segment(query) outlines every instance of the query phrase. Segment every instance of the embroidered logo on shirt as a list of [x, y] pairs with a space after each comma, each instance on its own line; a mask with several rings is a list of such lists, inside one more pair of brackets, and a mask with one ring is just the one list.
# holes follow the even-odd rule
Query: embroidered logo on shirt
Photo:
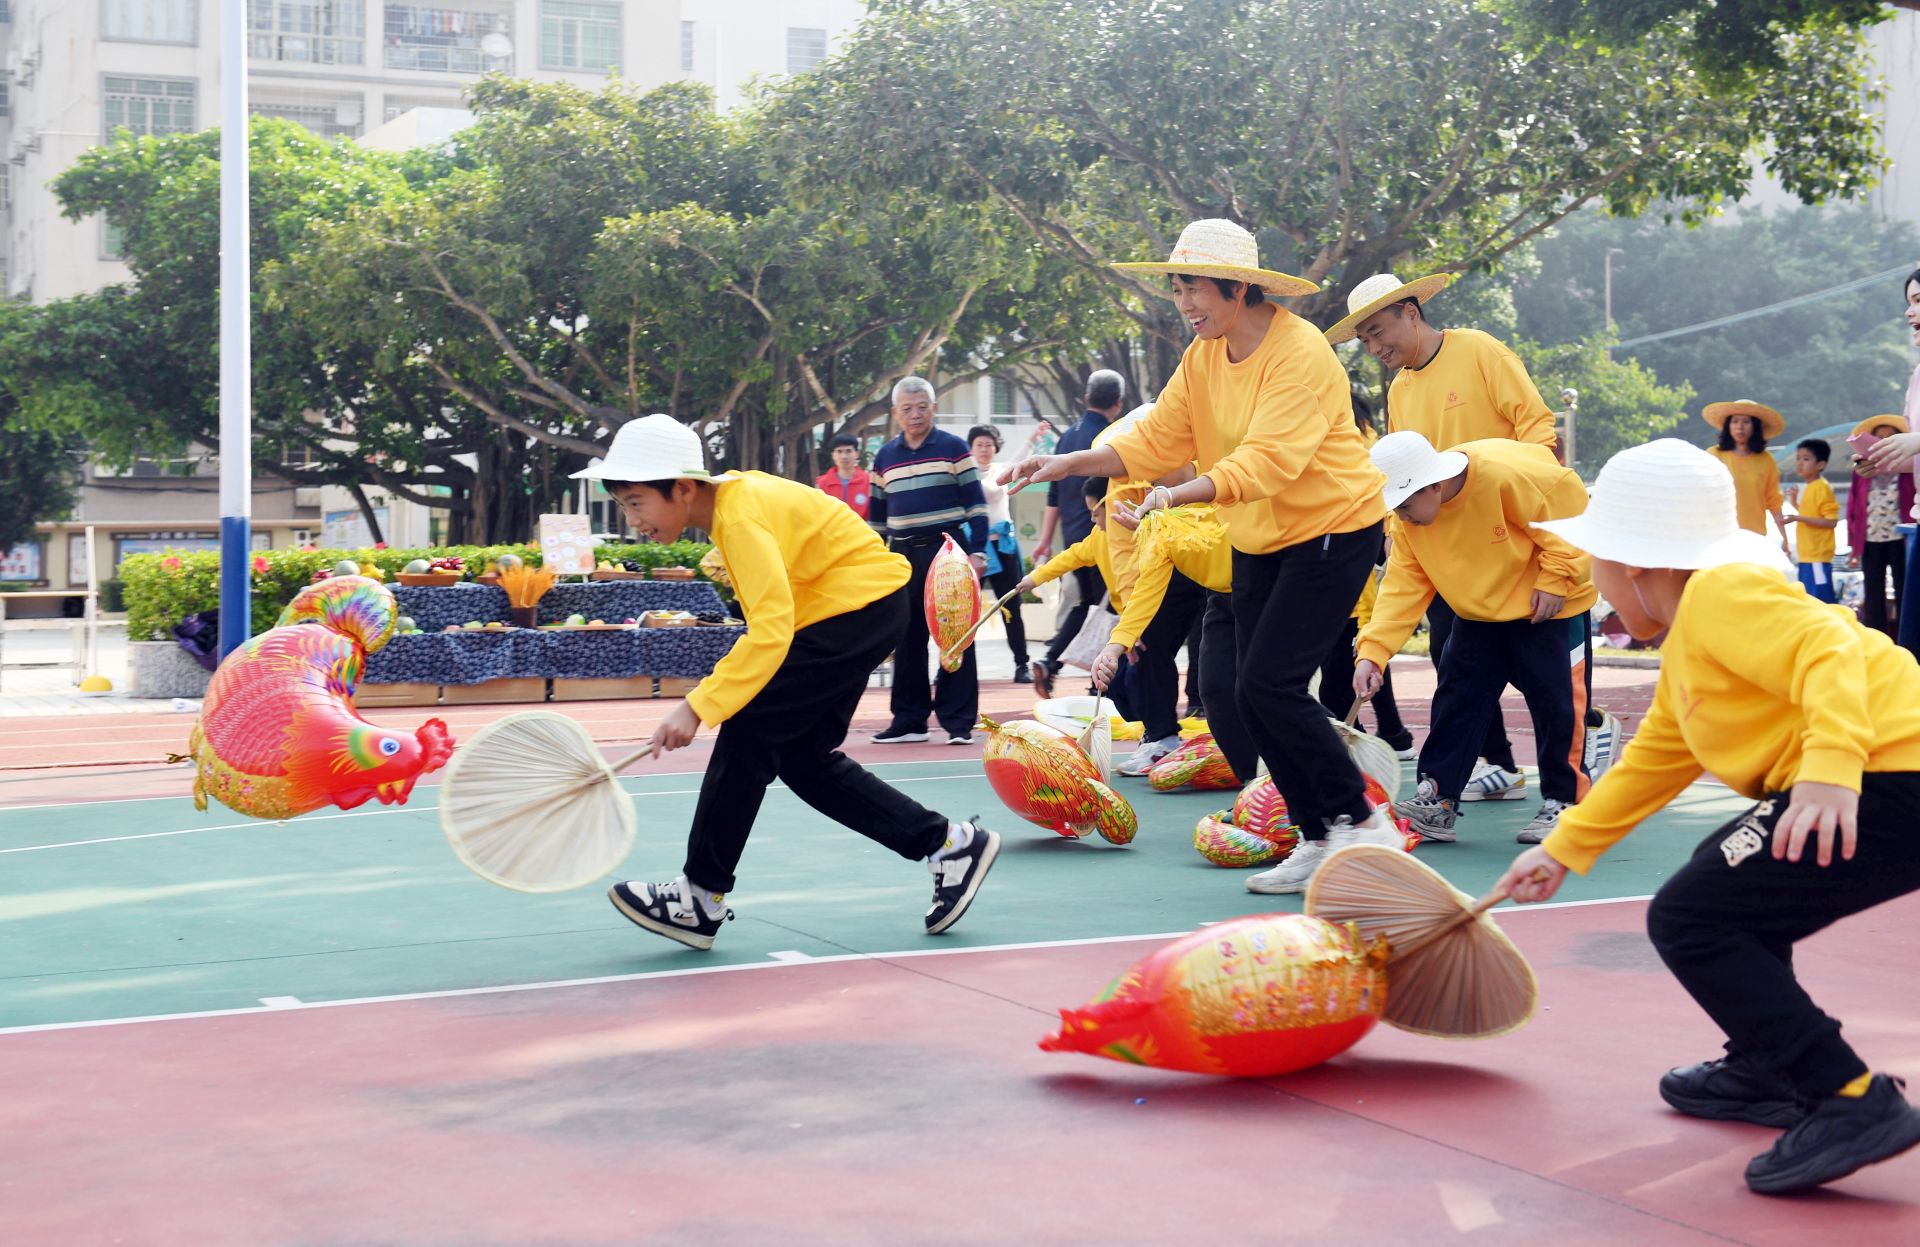
[[1493, 543], [1499, 543], [1508, 540], [1508, 529], [1502, 524], [1496, 524], [1492, 531], [1492, 539]]
[[1445, 407], [1449, 409], [1461, 405], [1463, 401], [1457, 392], [1449, 391], [1446, 397], [1445, 403]]

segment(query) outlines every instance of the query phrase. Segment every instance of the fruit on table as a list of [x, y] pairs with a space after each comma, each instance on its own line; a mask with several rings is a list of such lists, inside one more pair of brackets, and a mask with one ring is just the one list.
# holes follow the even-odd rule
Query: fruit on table
[[399, 616], [396, 624], [398, 631], [405, 633], [419, 632], [417, 624], [411, 617]]
[[605, 620], [597, 618], [591, 621], [591, 625], [597, 627], [605, 625]]
[[587, 622], [583, 615], [576, 613], [567, 617], [565, 623], [570, 626], [580, 626]]
[[340, 576], [352, 576], [361, 574], [359, 565], [351, 560], [342, 560], [334, 565], [330, 574]]
[[480, 630], [484, 625], [477, 621], [469, 621], [461, 626], [466, 630]]
[[501, 570], [522, 565], [522, 560], [516, 555], [509, 553], [504, 553], [496, 557], [495, 563]]
[[499, 630], [504, 629], [507, 625], [498, 621], [485, 623], [484, 628], [488, 630]]
[[427, 560], [417, 558], [408, 562], [402, 571], [406, 574], [427, 574], [431, 566]]

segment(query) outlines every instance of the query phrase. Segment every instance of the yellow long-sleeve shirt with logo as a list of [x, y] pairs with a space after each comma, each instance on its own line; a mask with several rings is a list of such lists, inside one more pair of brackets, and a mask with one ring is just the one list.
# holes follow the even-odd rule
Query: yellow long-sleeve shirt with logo
[[749, 624], [747, 633], [688, 696], [688, 703], [709, 727], [735, 715], [762, 690], [786, 658], [795, 631], [872, 604], [906, 585], [912, 572], [905, 557], [888, 549], [875, 530], [840, 500], [802, 484], [756, 471], [716, 477], [711, 537]]
[[[1213, 506], [1197, 505], [1149, 514], [1142, 527], [1146, 535], [1136, 542], [1135, 580], [1126, 597], [1126, 607], [1111, 633], [1111, 642], [1131, 649], [1157, 614], [1176, 570], [1212, 592], [1231, 593], [1232, 573], [1232, 546]], [[1188, 529], [1177, 537], [1161, 537], [1153, 530], [1171, 523]]]
[[1050, 558], [1029, 573], [1029, 578], [1035, 586], [1057, 579], [1071, 571], [1084, 567], [1096, 567], [1107, 589], [1111, 604], [1119, 610], [1124, 599], [1106, 528], [1096, 525], [1087, 537]]
[[1235, 549], [1259, 555], [1333, 534], [1356, 531], [1383, 518], [1382, 481], [1353, 420], [1348, 376], [1318, 327], [1277, 307], [1264, 339], [1243, 361], [1229, 361], [1224, 338], [1194, 340], [1147, 417], [1107, 443], [1119, 454], [1130, 478], [1154, 480], [1191, 461], [1214, 485], [1217, 511]]
[[1554, 448], [1554, 417], [1518, 357], [1494, 337], [1473, 329], [1445, 329], [1441, 348], [1423, 368], [1401, 368], [1388, 389], [1389, 431], [1418, 431], [1439, 450], [1455, 449], [1465, 442], [1499, 438]]
[[1660, 674], [1651, 708], [1620, 758], [1579, 805], [1566, 810], [1542, 847], [1556, 860], [1581, 874], [1638, 824], [1672, 800], [1705, 771], [1748, 799], [1788, 790], [1800, 780], [1859, 790], [1864, 772], [1920, 771], [1920, 666], [1881, 632], [1863, 627], [1847, 608], [1820, 603], [1776, 570], [1753, 564], [1731, 564], [1691, 574], [1662, 650]]
[[1569, 618], [1589, 609], [1596, 599], [1590, 558], [1553, 535], [1528, 528], [1531, 522], [1580, 515], [1587, 507], [1587, 494], [1577, 475], [1559, 464], [1545, 447], [1491, 438], [1454, 447], [1468, 459], [1463, 489], [1441, 507], [1437, 520], [1424, 526], [1394, 521], [1392, 552], [1373, 612], [1357, 642], [1356, 656], [1382, 666], [1405, 643], [1436, 593], [1464, 619], [1488, 623], [1529, 618], [1533, 591], [1540, 590], [1566, 599], [1556, 618]]

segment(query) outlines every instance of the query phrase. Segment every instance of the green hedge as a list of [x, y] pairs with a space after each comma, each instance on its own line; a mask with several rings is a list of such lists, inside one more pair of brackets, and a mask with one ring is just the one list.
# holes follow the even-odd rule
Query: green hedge
[[[462, 546], [425, 549], [292, 550], [255, 551], [251, 557], [253, 594], [252, 631], [256, 634], [272, 627], [289, 601], [317, 573], [345, 560], [378, 566], [390, 581], [412, 560], [456, 556], [464, 558], [472, 575], [503, 553], [513, 553], [535, 567], [542, 561], [538, 550], [528, 545], [497, 545], [485, 547]], [[173, 626], [188, 615], [219, 607], [219, 556], [217, 551], [168, 551], [130, 556], [121, 565], [130, 640], [170, 639]], [[633, 561], [648, 569], [666, 566], [697, 567], [710, 548], [709, 544], [686, 541], [668, 544], [602, 545], [596, 551], [596, 560]]]

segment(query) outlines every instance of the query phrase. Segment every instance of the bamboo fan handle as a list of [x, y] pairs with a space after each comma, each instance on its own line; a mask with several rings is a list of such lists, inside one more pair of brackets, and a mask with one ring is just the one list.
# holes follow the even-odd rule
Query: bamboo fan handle
[[654, 745], [650, 741], [646, 746], [627, 757], [611, 764], [611, 769], [617, 773], [623, 771], [628, 767], [650, 756], [654, 751]]
[[1355, 728], [1363, 700], [1357, 697], [1353, 701], [1344, 719], [1344, 726], [1348, 728]]
[[1503, 889], [1496, 889], [1475, 901], [1472, 905], [1439, 923], [1422, 937], [1393, 950], [1395, 956], [1403, 956], [1431, 944], [1450, 932], [1473, 921], [1508, 898], [1508, 892]]
[[950, 661], [965, 648], [985, 623], [996, 616], [1021, 592], [1017, 587], [996, 601], [990, 609], [982, 613], [980, 617], [950, 648], [942, 653], [942, 662]]

